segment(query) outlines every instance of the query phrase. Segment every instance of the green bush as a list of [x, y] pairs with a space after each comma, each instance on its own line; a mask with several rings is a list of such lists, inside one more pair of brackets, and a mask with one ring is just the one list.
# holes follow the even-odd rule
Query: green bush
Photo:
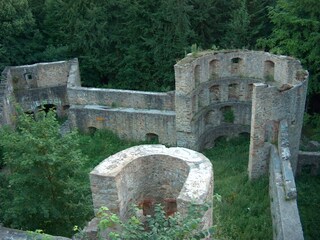
[[2, 186], [0, 194], [5, 197], [1, 199], [1, 221], [7, 226], [27, 230], [43, 229], [46, 233], [59, 235], [70, 236], [74, 223], [83, 224], [92, 214], [92, 210], [91, 195], [89, 185], [88, 174], [81, 168], [88, 160], [86, 156], [79, 150], [79, 144], [76, 131], [62, 136], [59, 132], [59, 124], [56, 119], [54, 111], [46, 113], [40, 113], [34, 118], [25, 114], [19, 115], [17, 119], [17, 130], [5, 129], [1, 129], [1, 143], [3, 148], [5, 165], [8, 169], [8, 173], [2, 176], [5, 180]]
[[[155, 207], [153, 216], [147, 215], [144, 220], [134, 214], [126, 221], [121, 221], [119, 217], [115, 214], [111, 213], [107, 207], [102, 207], [96, 216], [100, 219], [98, 227], [99, 229], [99, 238], [104, 240], [106, 236], [102, 236], [104, 231], [111, 228], [117, 228], [121, 230], [115, 232], [110, 231], [107, 235], [112, 240], [152, 240], [156, 239], [171, 240], [193, 240], [202, 239], [209, 236], [212, 232], [213, 228], [205, 230], [201, 230], [201, 218], [204, 212], [208, 209], [208, 205], [201, 206], [190, 204], [188, 215], [184, 217], [178, 213], [171, 216], [167, 217], [163, 207], [158, 203]], [[133, 213], [140, 210], [138, 208], [134, 208]]]

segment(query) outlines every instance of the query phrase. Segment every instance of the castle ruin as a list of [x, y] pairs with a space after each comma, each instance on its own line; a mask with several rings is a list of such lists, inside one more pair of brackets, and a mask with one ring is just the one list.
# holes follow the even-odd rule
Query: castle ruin
[[34, 112], [43, 107], [47, 108], [55, 107], [59, 115], [68, 115], [71, 127], [86, 131], [93, 131], [97, 129], [106, 128], [116, 133], [120, 138], [135, 140], [155, 140], [167, 145], [184, 147], [199, 151], [213, 146], [216, 139], [222, 136], [236, 136], [240, 134], [250, 134], [250, 152], [248, 170], [250, 178], [257, 178], [267, 172], [270, 143], [276, 143], [280, 120], [287, 119], [289, 126], [289, 140], [291, 152], [291, 164], [294, 172], [297, 166], [299, 142], [302, 125], [307, 88], [307, 80], [308, 74], [302, 67], [299, 61], [291, 57], [274, 55], [269, 53], [256, 51], [214, 51], [190, 54], [175, 65], [175, 91], [165, 93], [107, 89], [89, 88], [81, 87], [78, 63], [77, 59], [50, 63], [43, 63], [14, 67], [7, 67], [2, 74], [3, 79], [0, 85], [0, 124], [12, 124], [12, 115], [14, 114], [13, 99], [21, 105], [25, 112]]
[[[224, 50], [193, 53], [189, 54], [175, 65], [175, 91], [165, 93], [91, 88], [81, 87], [78, 60], [43, 63], [14, 67], [8, 67], [3, 71], [0, 86], [0, 125], [13, 124], [14, 102], [19, 103], [25, 112], [32, 113], [42, 108], [55, 108], [59, 116], [68, 116], [70, 126], [86, 132], [104, 128], [111, 130], [121, 138], [135, 140], [154, 140], [167, 145], [188, 148], [198, 151], [214, 146], [216, 140], [223, 136], [230, 137], [240, 135], [250, 135], [250, 146], [248, 166], [248, 175], [251, 180], [270, 173], [270, 192], [274, 198], [271, 202], [275, 239], [288, 239], [293, 225], [285, 219], [300, 219], [297, 211], [294, 177], [298, 164], [299, 145], [307, 90], [308, 72], [303, 69], [299, 61], [291, 57], [271, 54], [266, 52], [242, 50]], [[297, 239], [303, 239], [300, 220], [297, 220], [294, 233]]]

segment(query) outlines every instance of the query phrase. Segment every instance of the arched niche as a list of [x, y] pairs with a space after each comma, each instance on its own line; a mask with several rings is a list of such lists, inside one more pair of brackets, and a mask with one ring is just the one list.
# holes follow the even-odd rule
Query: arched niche
[[244, 63], [244, 60], [242, 58], [236, 57], [231, 59], [231, 72], [232, 74], [237, 75], [241, 74]]
[[98, 128], [92, 126], [88, 127], [88, 133], [94, 135], [92, 134], [96, 134], [94, 133], [98, 130], [96, 129]]
[[153, 143], [159, 143], [159, 136], [157, 134], [153, 133], [147, 133], [145, 137], [146, 142]]
[[223, 106], [225, 107], [221, 107], [220, 109], [222, 116], [222, 122], [227, 123], [234, 123], [235, 118], [234, 111], [234, 110], [232, 106]]
[[264, 77], [266, 81], [274, 81], [275, 64], [273, 61], [268, 60], [264, 62]]
[[195, 69], [194, 70], [195, 87], [199, 86], [200, 85], [200, 81], [201, 69], [200, 65], [196, 65]]
[[220, 86], [218, 85], [214, 85], [210, 87], [209, 90], [209, 95], [210, 103], [215, 102], [220, 100]]
[[212, 80], [213, 80], [219, 77], [219, 60], [215, 59], [214, 59], [210, 61], [209, 64], [209, 72], [210, 74], [209, 79]]
[[239, 98], [239, 91], [238, 87], [239, 88], [237, 83], [231, 83], [233, 84], [229, 84], [228, 87], [228, 99], [231, 100], [238, 100]]

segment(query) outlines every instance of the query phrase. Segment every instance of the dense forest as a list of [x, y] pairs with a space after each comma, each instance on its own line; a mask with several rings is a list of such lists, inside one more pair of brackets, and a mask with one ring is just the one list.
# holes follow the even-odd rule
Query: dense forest
[[214, 49], [241, 48], [263, 50], [297, 57], [310, 72], [311, 80], [309, 86], [309, 111], [320, 111], [316, 104], [320, 91], [319, 77], [320, 71], [320, 6], [317, 0], [234, 0], [230, 1], [220, 0], [162, 0], [158, 1], [140, 0], [111, 0], [105, 1], [85, 0], [0, 0], [0, 70], [9, 65], [18, 65], [46, 61], [52, 61], [79, 57], [83, 86], [89, 86], [159, 91], [174, 89], [174, 77], [173, 66], [177, 60], [183, 58], [193, 44], [202, 49]]

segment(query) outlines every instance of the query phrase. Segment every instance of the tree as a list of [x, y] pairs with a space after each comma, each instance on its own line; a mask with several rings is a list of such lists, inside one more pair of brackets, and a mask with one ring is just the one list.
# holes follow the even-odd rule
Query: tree
[[309, 91], [310, 95], [320, 94], [320, 44], [319, 46], [320, 38], [320, 6], [318, 0], [289, 0], [291, 1], [283, 0], [278, 0], [276, 6], [270, 9], [269, 15], [274, 26], [271, 36], [264, 39], [260, 39], [259, 44], [262, 47], [278, 54], [287, 54], [296, 57], [301, 60], [303, 65], [308, 69], [310, 74]]
[[81, 152], [78, 146], [78, 141], [74, 132], [61, 137], [59, 130], [59, 125], [56, 119], [54, 112], [36, 114], [35, 120], [32, 116], [24, 114], [18, 116], [17, 125], [17, 130], [6, 129], [1, 131], [1, 138], [0, 142], [4, 152], [4, 160], [9, 173], [2, 176], [3, 180], [0, 195], [5, 195], [0, 204], [1, 220], [6, 226], [28, 230], [43, 229], [45, 232], [64, 235], [70, 235], [73, 225], [85, 222], [91, 214], [92, 208], [90, 200], [90, 194], [88, 177], [82, 169], [82, 165], [88, 160]]
[[34, 53], [40, 46], [39, 42], [41, 42], [41, 36], [37, 30], [33, 16], [28, 4], [28, 0], [8, 0], [6, 1], [0, 1], [0, 71], [2, 71], [5, 66], [9, 65], [13, 65], [24, 64], [32, 62], [35, 60]]
[[229, 48], [241, 48], [243, 47], [248, 48], [250, 36], [249, 27], [250, 21], [250, 17], [248, 11], [247, 12], [246, 0], [240, 0], [239, 4], [238, 2], [238, 7], [232, 12], [231, 19], [226, 29], [226, 33], [224, 37], [224, 46], [228, 47]]

